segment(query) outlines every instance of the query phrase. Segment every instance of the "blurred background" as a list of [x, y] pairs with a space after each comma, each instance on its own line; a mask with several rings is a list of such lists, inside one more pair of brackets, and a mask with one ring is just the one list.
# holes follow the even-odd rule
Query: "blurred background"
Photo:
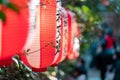
[[[62, 0], [62, 6], [70, 10], [76, 14], [76, 19], [79, 25], [80, 31], [81, 36], [79, 37], [80, 41], [80, 47], [79, 54], [80, 54], [78, 58], [74, 60], [65, 60], [62, 62], [56, 67], [49, 67], [47, 72], [43, 72], [37, 73], [29, 71], [28, 67], [27, 67], [23, 64], [19, 64], [23, 67], [19, 67], [19, 69], [10, 66], [6, 68], [0, 68], [0, 79], [3, 80], [8, 80], [8, 78], [7, 78], [5, 79], [6, 76], [10, 75], [9, 79], [11, 80], [120, 80], [120, 33], [120, 0]], [[3, 14], [1, 13], [0, 12], [0, 16], [3, 20], [5, 19]], [[12, 74], [10, 74], [12, 69], [16, 69], [16, 71]], [[16, 61], [17, 59], [19, 63], [19, 59], [16, 56]], [[12, 7], [12, 9], [16, 10], [16, 8]], [[19, 74], [17, 76], [15, 74]], [[19, 79], [17, 79], [18, 77], [19, 76]]]
[[[78, 72], [81, 76], [81, 79], [76, 78], [76, 80], [115, 80], [119, 80], [120, 78], [117, 76], [120, 75], [119, 71], [120, 69], [119, 58], [120, 46], [119, 48], [120, 42], [120, 37], [119, 33], [120, 31], [119, 26], [120, 26], [119, 22], [120, 16], [120, 0], [80, 0], [70, 1], [72, 0], [65, 0], [67, 1], [62, 0], [64, 6], [76, 13], [76, 17], [78, 22], [80, 23], [80, 27], [82, 31], [82, 35], [80, 43], [80, 55], [76, 63], [72, 62], [71, 63], [71, 68], [74, 66], [75, 69], [73, 70], [74, 74], [74, 78], [77, 73], [78, 70]], [[85, 74], [86, 75], [86, 79], [82, 79], [83, 76], [84, 78], [84, 75], [82, 75], [80, 74]], [[80, 62], [81, 68], [82, 69], [75, 67], [79, 65]], [[61, 64], [62, 65], [65, 63]], [[67, 80], [69, 79], [64, 79]], [[111, 48], [110, 46], [111, 44]], [[69, 73], [69, 70], [68, 71]]]

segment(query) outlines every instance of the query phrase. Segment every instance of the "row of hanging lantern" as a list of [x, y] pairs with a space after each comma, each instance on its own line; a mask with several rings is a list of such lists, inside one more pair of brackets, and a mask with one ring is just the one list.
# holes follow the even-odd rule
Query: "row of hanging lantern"
[[76, 59], [79, 55], [79, 41], [77, 37], [77, 26], [78, 26], [75, 18], [75, 14], [69, 10], [65, 9], [66, 8], [61, 7], [61, 3], [60, 0], [9, 0], [15, 4], [20, 8], [19, 13], [17, 13], [3, 6], [5, 8], [2, 10], [6, 15], [6, 22], [0, 22], [0, 66], [10, 65], [12, 62], [12, 57], [16, 55], [19, 55], [21, 60], [34, 71], [44, 71], [50, 66], [54, 66], [58, 64], [64, 60], [65, 58], [70, 59]]

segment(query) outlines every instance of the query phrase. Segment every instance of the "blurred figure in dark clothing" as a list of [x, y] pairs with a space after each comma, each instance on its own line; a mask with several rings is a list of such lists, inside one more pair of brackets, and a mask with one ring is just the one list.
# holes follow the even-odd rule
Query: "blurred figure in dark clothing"
[[98, 58], [96, 58], [98, 62], [98, 66], [101, 72], [101, 79], [104, 80], [105, 80], [105, 74], [107, 70], [107, 66], [110, 65], [112, 65], [114, 61], [113, 58], [113, 57], [115, 53], [115, 40], [112, 35], [112, 32], [110, 31], [108, 31], [104, 36], [102, 39], [101, 47], [102, 49], [101, 53], [96, 57]]
[[87, 72], [85, 68], [84, 61], [82, 58], [79, 58], [77, 64], [76, 63], [75, 67], [73, 71], [73, 74], [72, 74], [75, 80], [86, 80], [87, 74]]
[[110, 70], [111, 73], [113, 70], [115, 71], [113, 80], [120, 80], [120, 52], [116, 52], [115, 56], [116, 56], [115, 62], [111, 69]]
[[107, 60], [106, 62], [107, 58], [106, 60], [106, 55], [102, 53], [103, 54], [100, 53], [96, 58], [97, 62], [97, 66], [99, 70], [100, 68], [100, 72], [101, 80], [104, 80], [105, 78], [105, 74], [107, 70]]

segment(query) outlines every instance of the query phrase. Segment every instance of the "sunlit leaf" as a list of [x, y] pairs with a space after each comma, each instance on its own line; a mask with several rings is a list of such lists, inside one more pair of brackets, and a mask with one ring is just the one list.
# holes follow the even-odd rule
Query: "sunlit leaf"
[[91, 17], [89, 17], [89, 21], [92, 22], [94, 21], [94, 19], [91, 15]]
[[74, 9], [78, 14], [82, 14], [82, 11], [80, 7], [75, 7]]
[[86, 5], [82, 6], [82, 9], [85, 14], [86, 14], [90, 13], [90, 9], [86, 6], [84, 6]]

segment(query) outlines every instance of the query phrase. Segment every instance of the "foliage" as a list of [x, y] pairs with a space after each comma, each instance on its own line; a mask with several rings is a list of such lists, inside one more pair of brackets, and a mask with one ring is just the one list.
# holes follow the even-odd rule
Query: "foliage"
[[19, 12], [19, 10], [17, 6], [17, 5], [14, 4], [10, 2], [7, 2], [7, 0], [0, 0], [0, 18], [2, 21], [6, 21], [6, 16], [4, 12], [4, 10], [2, 6], [6, 6], [4, 7], [9, 8], [12, 10], [16, 12]]
[[0, 11], [0, 19], [2, 19], [2, 21], [6, 21], [6, 17], [3, 11]]
[[85, 24], [84, 28], [86, 29], [82, 32], [83, 37], [81, 41], [81, 46], [80, 53], [83, 53], [81, 54], [86, 53], [84, 52], [88, 49], [86, 48], [89, 48], [90, 40], [92, 36], [93, 32], [91, 31], [93, 30], [95, 25], [98, 24], [102, 23], [101, 22], [101, 16], [98, 15], [99, 10], [98, 7], [97, 7], [100, 1], [99, 0], [95, 1], [97, 0], [90, 1], [92, 0], [74, 0], [76, 1], [66, 0], [68, 1], [63, 1], [64, 6], [71, 10], [75, 13], [76, 13], [76, 17], [79, 24], [80, 23]]
[[94, 39], [92, 38], [94, 35], [95, 33], [96, 35], [95, 31], [95, 27], [96, 25], [100, 25], [102, 23], [102, 19], [101, 12], [113, 12], [117, 14], [120, 14], [120, 0], [107, 0], [109, 1], [109, 5], [105, 5], [101, 2], [104, 0], [91, 0], [93, 1], [89, 0], [73, 0], [75, 1], [67, 0], [62, 0], [63, 4], [63, 6], [69, 9], [75, 13], [76, 13], [76, 17], [79, 24], [80, 23], [85, 24], [85, 28], [84, 26], [85, 29], [82, 34], [83, 36], [83, 38], [81, 42], [81, 49], [80, 53], [84, 54], [83, 53], [87, 50], [88, 47], [89, 49], [89, 44], [91, 43], [91, 39]]
[[[75, 1], [67, 0], [62, 0], [63, 4], [63, 6], [74, 12], [76, 15], [76, 16], [78, 23], [83, 24], [85, 24], [84, 31], [82, 33], [83, 37], [82, 35], [81, 40], [80, 44], [81, 42], [80, 51], [80, 57], [83, 53], [84, 55], [88, 49], [89, 48], [92, 41], [92, 40], [96, 39], [95, 37], [99, 30], [99, 28], [97, 31], [96, 26], [98, 27], [100, 24], [101, 26], [102, 21], [101, 12], [113, 12], [117, 14], [120, 14], [120, 7], [119, 9], [120, 5], [119, 2], [120, 0], [107, 0], [110, 1], [110, 4], [108, 5], [107, 6], [102, 4], [101, 1], [103, 0], [73, 0]], [[64, 61], [64, 62], [59, 65], [63, 65], [62, 66], [61, 69], [67, 73], [71, 71], [75, 64], [74, 61], [72, 64], [71, 61]], [[67, 67], [67, 69], [62, 68], [63, 67]]]
[[4, 66], [1, 68], [0, 69], [0, 80], [41, 80], [39, 79], [45, 80], [49, 80], [45, 74], [40, 73], [36, 73], [34, 72], [29, 68], [20, 60], [18, 56], [14, 57], [13, 60], [14, 62], [9, 66]]

